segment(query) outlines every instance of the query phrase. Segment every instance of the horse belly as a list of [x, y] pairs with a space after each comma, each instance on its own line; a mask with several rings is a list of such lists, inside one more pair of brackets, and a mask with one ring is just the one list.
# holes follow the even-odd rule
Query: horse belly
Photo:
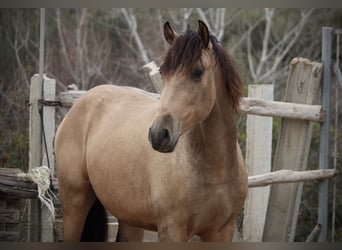
[[126, 124], [115, 124], [115, 131], [110, 131], [99, 133], [93, 141], [93, 148], [87, 160], [87, 166], [90, 181], [96, 195], [108, 211], [117, 218], [129, 224], [152, 230], [156, 230], [154, 214], [151, 201], [148, 162], [147, 158], [149, 147], [147, 137], [148, 125], [140, 124], [139, 131], [146, 131], [146, 137], [144, 132], [139, 132], [132, 130], [128, 132], [124, 128]]

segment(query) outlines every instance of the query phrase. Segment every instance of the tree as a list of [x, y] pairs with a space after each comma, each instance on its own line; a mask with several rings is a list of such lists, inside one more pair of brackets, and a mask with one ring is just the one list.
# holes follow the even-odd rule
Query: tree
[[80, 89], [89, 89], [93, 84], [94, 78], [107, 79], [106, 75], [104, 72], [105, 65], [109, 62], [109, 58], [111, 47], [108, 29], [101, 29], [102, 33], [100, 38], [98, 31], [93, 27], [95, 26], [93, 16], [97, 13], [94, 13], [85, 8], [80, 9], [76, 9], [74, 13], [67, 18], [74, 18], [73, 27], [70, 27], [70, 23], [66, 23], [62, 21], [62, 14], [60, 9], [56, 9], [56, 23], [58, 34], [58, 38], [61, 48], [61, 55], [66, 67], [64, 67], [71, 77], [71, 81], [77, 84]]

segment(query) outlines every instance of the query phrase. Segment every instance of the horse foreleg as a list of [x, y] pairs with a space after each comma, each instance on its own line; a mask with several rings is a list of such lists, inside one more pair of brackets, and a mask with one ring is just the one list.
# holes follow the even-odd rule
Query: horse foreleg
[[116, 239], [116, 242], [141, 242], [143, 239], [144, 234], [144, 230], [140, 228], [132, 226], [127, 224], [122, 221], [118, 220], [119, 225], [118, 227], [118, 231]]

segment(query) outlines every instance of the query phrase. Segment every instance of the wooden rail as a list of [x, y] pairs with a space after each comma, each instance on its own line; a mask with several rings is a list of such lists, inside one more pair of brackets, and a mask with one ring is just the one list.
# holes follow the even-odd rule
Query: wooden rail
[[321, 105], [312, 105], [295, 103], [272, 101], [267, 101], [262, 99], [256, 98], [250, 98], [242, 98], [240, 104], [240, 110], [244, 113], [253, 115], [270, 116], [275, 116], [285, 118], [304, 120], [314, 121], [318, 122], [323, 121], [325, 113]]
[[[318, 122], [322, 121], [324, 118], [324, 111], [320, 105], [311, 105], [294, 103], [271, 101], [267, 101], [262, 99], [256, 98], [250, 98], [246, 97], [241, 99], [240, 106], [240, 110], [241, 114], [248, 114], [266, 116], [276, 116], [278, 117], [295, 119], [306, 120]], [[64, 107], [71, 107], [80, 97], [86, 93], [86, 91], [74, 90], [70, 90], [72, 91], [61, 92], [58, 98], [60, 105]]]
[[266, 186], [272, 184], [300, 182], [319, 180], [332, 178], [338, 175], [338, 171], [333, 169], [327, 169], [325, 170], [319, 170], [303, 171], [281, 170], [272, 172], [248, 177], [248, 185], [251, 189], [251, 187], [259, 187]]
[[[0, 168], [0, 199], [3, 198], [29, 199], [36, 199], [38, 196], [37, 185], [33, 182], [24, 177], [21, 177], [19, 174], [23, 173], [22, 170], [15, 168]], [[57, 181], [56, 177], [52, 179], [54, 189], [57, 190], [58, 188]]]
[[[272, 172], [248, 177], [248, 184], [250, 188], [263, 186], [280, 183], [301, 182], [319, 180], [332, 178], [339, 174], [335, 169], [328, 169], [326, 170], [298, 171], [285, 170], [281, 170]], [[24, 177], [20, 177], [18, 174], [23, 172], [18, 169], [4, 168], [0, 168], [0, 197], [7, 197], [23, 199], [36, 199], [38, 196], [37, 185]], [[58, 190], [57, 178], [52, 179], [54, 189]]]

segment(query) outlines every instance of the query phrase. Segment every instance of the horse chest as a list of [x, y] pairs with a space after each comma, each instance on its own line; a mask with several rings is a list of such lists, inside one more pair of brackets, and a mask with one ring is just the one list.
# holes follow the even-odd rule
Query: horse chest
[[198, 232], [207, 230], [210, 228], [217, 227], [219, 228], [227, 223], [232, 217], [235, 212], [233, 198], [230, 193], [228, 188], [224, 185], [209, 185], [197, 188], [196, 195], [189, 199], [188, 208], [187, 206], [188, 216], [187, 221], [188, 227], [192, 228], [192, 230]]

